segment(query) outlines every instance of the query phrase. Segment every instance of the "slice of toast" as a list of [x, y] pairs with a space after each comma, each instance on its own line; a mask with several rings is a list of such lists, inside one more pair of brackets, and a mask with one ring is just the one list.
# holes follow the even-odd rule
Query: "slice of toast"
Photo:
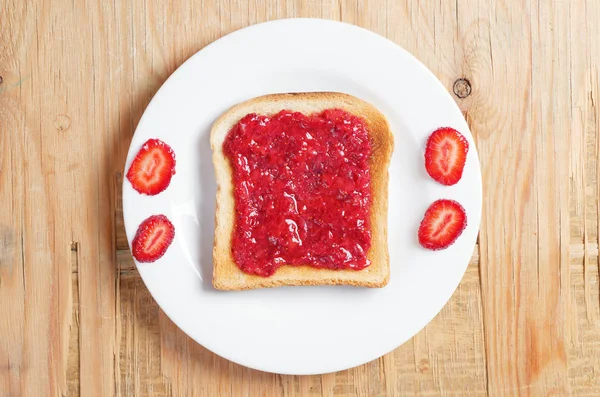
[[[347, 94], [332, 92], [309, 93], [277, 94], [258, 97], [244, 102], [233, 107], [223, 114], [213, 125], [210, 138], [216, 177], [217, 187], [214, 243], [213, 254], [213, 285], [218, 290], [241, 290], [281, 286], [308, 285], [337, 285], [342, 284], [366, 287], [383, 287], [388, 283], [390, 270], [387, 237], [388, 183], [388, 167], [393, 149], [393, 137], [385, 116], [369, 103]], [[235, 214], [235, 202], [233, 193], [232, 172], [229, 162], [222, 149], [227, 134], [241, 118], [250, 113], [271, 115], [283, 110], [290, 110], [308, 115], [332, 108], [338, 108], [363, 118], [371, 138], [371, 154], [370, 165], [372, 196], [371, 213], [371, 247], [367, 253], [367, 257], [372, 263], [363, 270], [346, 269], [338, 270], [322, 269], [309, 266], [283, 265], [273, 275], [266, 277], [247, 274], [238, 267], [233, 259], [231, 245]]]

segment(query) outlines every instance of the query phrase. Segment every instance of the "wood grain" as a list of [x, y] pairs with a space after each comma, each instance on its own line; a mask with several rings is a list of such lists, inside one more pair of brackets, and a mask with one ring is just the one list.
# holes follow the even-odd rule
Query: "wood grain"
[[[600, 2], [593, 0], [514, 1], [468, 0], [430, 2], [411, 0], [182, 0], [175, 5], [147, 0], [82, 1], [7, 0], [0, 4], [0, 396], [489, 396], [600, 396], [600, 290], [598, 264], [600, 229], [600, 116], [597, 109], [600, 96]], [[131, 260], [123, 227], [120, 188], [126, 150], [143, 110], [163, 82], [186, 58], [221, 36], [250, 24], [286, 17], [319, 17], [357, 24], [395, 41], [418, 57], [452, 93], [455, 80], [464, 79], [471, 86], [470, 96], [455, 98], [474, 134], [481, 160], [484, 188], [483, 218], [478, 243], [467, 272], [450, 302], [424, 330], [392, 353], [360, 367], [333, 374], [306, 377], [274, 375], [251, 370], [221, 359], [189, 339], [161, 312], [143, 284]]]

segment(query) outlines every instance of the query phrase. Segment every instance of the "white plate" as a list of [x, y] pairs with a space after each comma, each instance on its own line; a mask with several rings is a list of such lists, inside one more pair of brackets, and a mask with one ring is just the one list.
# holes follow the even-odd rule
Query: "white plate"
[[[315, 374], [342, 370], [373, 360], [394, 349], [417, 333], [441, 310], [459, 284], [472, 254], [480, 222], [482, 193], [479, 162], [474, 142], [462, 115], [452, 98], [435, 76], [410, 54], [392, 42], [371, 32], [351, 25], [317, 19], [291, 19], [260, 24], [232, 33], [208, 46], [185, 62], [163, 85], [147, 108], [137, 128], [129, 150], [125, 171], [144, 142], [150, 138], [158, 138], [170, 144], [176, 153], [176, 174], [167, 190], [153, 197], [139, 195], [125, 178], [123, 189], [124, 218], [129, 243], [143, 219], [153, 214], [164, 213], [176, 227], [175, 240], [162, 259], [150, 264], [137, 264], [138, 270], [150, 292], [170, 319], [192, 338], [213, 352], [239, 364], [265, 371], [288, 374]], [[373, 104], [387, 116], [395, 135], [395, 149], [390, 167], [389, 212], [389, 246], [391, 261], [391, 281], [384, 289], [366, 289], [350, 287], [288, 287], [240, 292], [219, 292], [212, 288], [212, 247], [216, 188], [209, 144], [209, 130], [214, 120], [231, 106], [244, 100], [270, 92], [339, 91], [355, 95]], [[439, 126], [451, 126], [462, 132], [469, 140], [470, 148], [462, 181], [452, 187], [443, 187], [429, 178], [424, 168], [423, 151], [427, 136]], [[468, 227], [454, 245], [444, 251], [432, 252], [421, 248], [417, 241], [417, 229], [427, 207], [435, 200], [442, 197], [455, 199], [465, 207], [468, 217]]]

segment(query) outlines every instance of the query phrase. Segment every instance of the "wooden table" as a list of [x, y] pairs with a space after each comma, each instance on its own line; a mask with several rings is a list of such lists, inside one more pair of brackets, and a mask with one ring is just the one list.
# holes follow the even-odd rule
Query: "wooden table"
[[[8, 0], [0, 3], [0, 396], [444, 396], [600, 396], [600, 307], [598, 267], [600, 148], [600, 2], [595, 0], [550, 1], [492, 0], [340, 0], [308, 1], [216, 0], [168, 2], [143, 0], [120, 1]], [[159, 310], [133, 266], [123, 230], [120, 189], [127, 147], [145, 106], [163, 82], [186, 58], [224, 34], [257, 22], [295, 16], [328, 18], [357, 24], [390, 38], [417, 56], [439, 77], [461, 107], [478, 144], [484, 180], [483, 218], [478, 244], [462, 283], [442, 312], [419, 334], [392, 353], [363, 366], [335, 374], [305, 377], [273, 375], [250, 370], [219, 358], [189, 339]]]

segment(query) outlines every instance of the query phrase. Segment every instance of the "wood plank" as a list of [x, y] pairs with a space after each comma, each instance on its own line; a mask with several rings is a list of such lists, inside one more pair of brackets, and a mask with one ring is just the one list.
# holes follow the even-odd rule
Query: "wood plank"
[[[98, 22], [98, 5], [90, 2], [76, 5], [63, 2], [52, 6], [46, 2], [38, 11], [37, 18], [44, 24], [38, 38], [40, 48], [44, 48], [49, 57], [43, 61], [44, 69], [56, 79], [55, 83], [59, 90], [51, 98], [53, 103], [60, 104], [61, 110], [57, 119], [66, 140], [52, 152], [61, 153], [65, 158], [61, 161], [72, 164], [71, 170], [64, 179], [55, 183], [56, 194], [62, 196], [65, 191], [72, 192], [67, 202], [70, 207], [56, 214], [57, 234], [68, 232], [71, 240], [77, 243], [79, 343], [79, 393], [84, 396], [101, 396], [114, 394], [116, 376], [114, 362], [115, 355], [116, 295], [114, 246], [114, 190], [113, 181], [115, 162], [114, 150], [111, 146], [113, 131], [106, 117], [106, 98], [110, 98], [104, 72], [106, 53], [102, 47], [110, 42], [98, 39], [105, 34], [103, 25]], [[62, 149], [69, 147], [78, 148], [70, 151]], [[47, 135], [52, 138], [50, 130]]]
[[572, 263], [577, 263], [576, 267], [571, 266], [571, 277], [573, 281], [571, 311], [576, 314], [574, 323], [570, 323], [569, 357], [571, 386], [574, 396], [594, 396], [600, 394], [600, 379], [596, 369], [600, 367], [600, 305], [598, 275], [598, 257], [592, 253], [598, 242], [598, 197], [598, 177], [600, 170], [598, 160], [600, 149], [600, 120], [598, 116], [596, 101], [600, 93], [598, 84], [600, 45], [599, 41], [600, 29], [595, 22], [600, 16], [600, 5], [593, 1], [570, 2], [570, 28], [568, 40], [571, 44], [569, 54], [571, 69], [570, 73], [571, 129], [573, 137], [571, 168], [571, 241], [581, 242], [584, 248], [584, 255], [578, 258], [572, 257]]
[[561, 4], [524, 4], [520, 7], [505, 7], [494, 2], [489, 11], [498, 29], [488, 31], [491, 67], [481, 69], [480, 80], [488, 84], [487, 94], [495, 87], [502, 87], [502, 95], [485, 95], [485, 106], [470, 111], [469, 115], [481, 154], [485, 189], [484, 212], [480, 236], [482, 286], [487, 358], [488, 390], [490, 395], [534, 396], [539, 395], [570, 395], [564, 324], [562, 320], [568, 311], [569, 296], [568, 195], [565, 191], [569, 181], [565, 168], [557, 165], [568, 163], [570, 140], [568, 124], [570, 113], [562, 101], [569, 96], [568, 83], [557, 77], [568, 72], [568, 62], [558, 57], [566, 48], [568, 10], [560, 9]]
[[63, 109], [62, 101], [44, 101], [43, 94], [54, 94], [61, 97], [61, 87], [56, 87], [54, 71], [42, 65], [53, 64], [54, 58], [43, 45], [44, 38], [39, 35], [47, 26], [47, 20], [35, 18], [43, 12], [43, 7], [10, 1], [3, 4], [2, 45], [2, 114], [7, 116], [1, 122], [3, 147], [2, 174], [3, 236], [7, 248], [2, 267], [2, 308], [7, 311], [1, 333], [4, 346], [1, 362], [6, 363], [2, 372], [2, 385], [15, 395], [50, 395], [66, 393], [66, 376], [68, 345], [68, 329], [71, 318], [71, 288], [70, 233], [57, 233], [69, 219], [55, 220], [55, 213], [67, 214], [73, 196], [67, 191], [59, 198], [57, 187], [62, 188], [69, 177], [71, 163], [56, 155], [67, 139], [56, 122]]
[[80, 351], [79, 328], [80, 321], [79, 314], [79, 282], [78, 280], [79, 276], [77, 272], [78, 266], [78, 258], [77, 245], [73, 244], [71, 251], [71, 259], [72, 267], [75, 271], [71, 273], [72, 287], [71, 285], [72, 295], [72, 316], [69, 331], [69, 349], [67, 361], [66, 377], [67, 381], [67, 396], [80, 396]]
[[[0, 314], [2, 319], [0, 323], [0, 390], [5, 390], [4, 395], [16, 395], [23, 392], [27, 368], [30, 373], [39, 374], [39, 368], [30, 368], [28, 357], [24, 356], [25, 346], [32, 344], [25, 334], [25, 297], [33, 291], [26, 288], [25, 261], [24, 255], [25, 243], [23, 226], [24, 218], [23, 194], [25, 183], [25, 162], [22, 155], [25, 150], [23, 137], [11, 132], [24, 129], [25, 117], [20, 106], [22, 97], [21, 90], [22, 79], [18, 59], [22, 50], [22, 39], [11, 33], [8, 28], [9, 23], [18, 29], [24, 29], [23, 7], [8, 8], [9, 4], [3, 2], [0, 6], [0, 13], [7, 20], [7, 24], [0, 24], [0, 76], [2, 77], [0, 86], [0, 256]], [[45, 383], [39, 389], [47, 390]]]

